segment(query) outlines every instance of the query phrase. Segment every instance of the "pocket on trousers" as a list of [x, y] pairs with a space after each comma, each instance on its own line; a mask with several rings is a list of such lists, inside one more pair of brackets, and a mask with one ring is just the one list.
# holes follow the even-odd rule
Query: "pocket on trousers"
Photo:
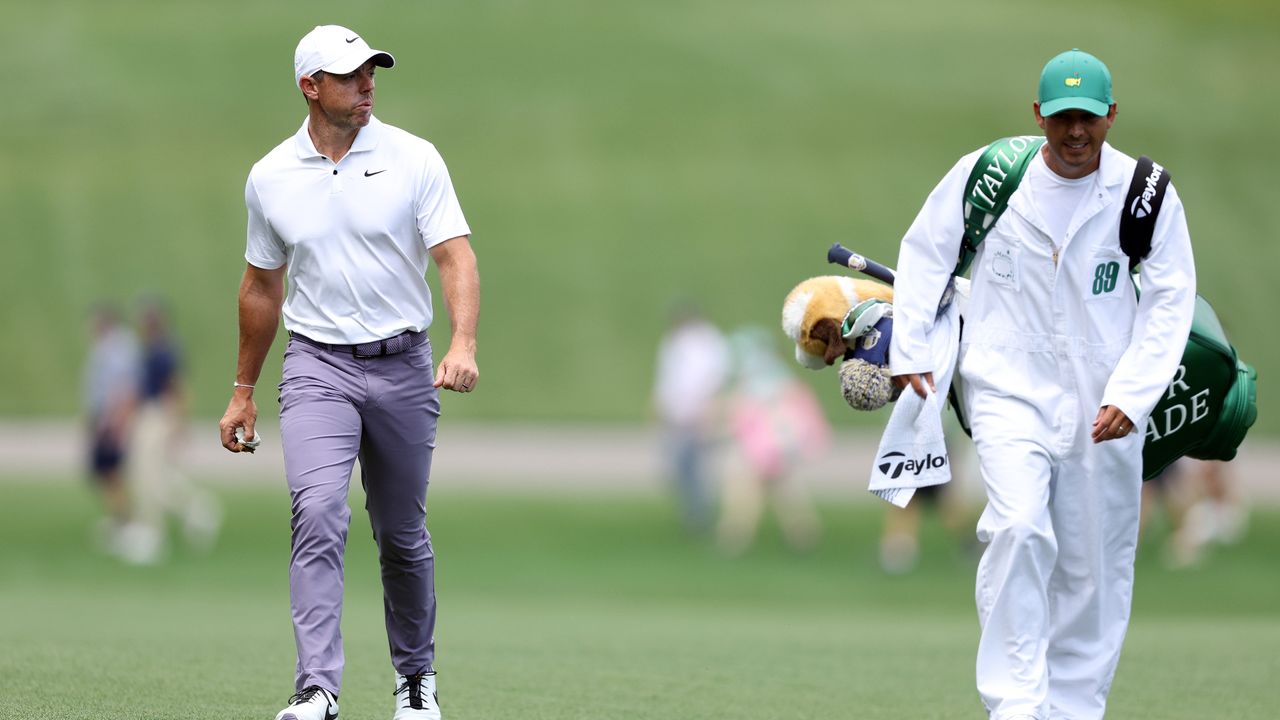
[[405, 360], [412, 368], [430, 373], [434, 371], [432, 347], [429, 341], [404, 352]]
[[310, 344], [294, 339], [290, 339], [286, 346], [283, 358], [281, 381], [277, 387], [278, 393], [277, 400], [283, 407], [285, 400], [285, 393], [291, 386], [295, 386], [305, 382], [305, 373], [300, 370], [300, 363], [309, 363], [320, 357], [322, 350]]

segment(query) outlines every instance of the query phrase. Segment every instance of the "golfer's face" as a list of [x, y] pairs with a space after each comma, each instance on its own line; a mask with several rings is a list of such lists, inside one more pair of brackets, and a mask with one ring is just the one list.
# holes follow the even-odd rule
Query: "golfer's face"
[[353, 72], [343, 75], [326, 73], [323, 78], [317, 85], [320, 106], [329, 122], [338, 128], [358, 128], [366, 126], [371, 119], [375, 84], [374, 80], [375, 66], [372, 59]]

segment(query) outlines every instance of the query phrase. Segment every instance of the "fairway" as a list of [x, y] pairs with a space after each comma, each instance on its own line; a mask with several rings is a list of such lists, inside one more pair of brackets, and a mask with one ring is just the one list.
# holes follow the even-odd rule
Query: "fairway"
[[[1129, 156], [1149, 156], [1170, 171], [1190, 229], [1197, 292], [1212, 304], [1241, 360], [1256, 368], [1264, 400], [1234, 471], [1243, 497], [1262, 489], [1244, 539], [1179, 572], [1161, 562], [1169, 521], [1157, 516], [1139, 547], [1133, 617], [1108, 706], [1108, 720], [1226, 720], [1280, 717], [1280, 471], [1280, 416], [1267, 408], [1268, 383], [1280, 374], [1280, 332], [1274, 332], [1280, 255], [1274, 128], [1280, 127], [1280, 3], [1275, 0], [1083, 0], [1070, 6], [1014, 0], [902, 0], [890, 3], [746, 0], [438, 0], [432, 2], [63, 0], [5, 4], [0, 53], [26, 82], [0, 110], [0, 215], [5, 221], [5, 352], [0, 360], [0, 575], [0, 720], [271, 720], [293, 692], [295, 650], [289, 598], [290, 510], [282, 463], [279, 395], [286, 330], [282, 325], [257, 377], [241, 376], [237, 292], [246, 269], [246, 179], [254, 162], [298, 130], [307, 113], [292, 63], [299, 38], [318, 24], [341, 24], [397, 60], [377, 75], [376, 118], [431, 142], [443, 157], [470, 230], [483, 288], [475, 358], [484, 379], [475, 393], [442, 393], [428, 511], [437, 561], [439, 697], [445, 720], [983, 720], [976, 687], [975, 508], [961, 540], [926, 513], [920, 567], [903, 577], [882, 572], [876, 548], [886, 507], [861, 490], [890, 410], [852, 412], [834, 371], [803, 371], [779, 323], [784, 296], [807, 277], [852, 274], [824, 261], [833, 242], [898, 269], [900, 241], [938, 181], [960, 157], [1001, 137], [1038, 132], [1032, 109], [1042, 66], [1073, 46], [1106, 60], [1119, 113], [1107, 141]], [[730, 337], [755, 328], [819, 399], [839, 449], [803, 471], [822, 478], [822, 543], [805, 555], [788, 551], [772, 523], [741, 557], [682, 534], [673, 499], [659, 495], [664, 432], [654, 411], [655, 359], [675, 309], [689, 304]], [[226, 516], [217, 548], [200, 554], [180, 546], [155, 567], [131, 567], [95, 548], [93, 530], [104, 505], [82, 479], [84, 414], [129, 376], [93, 387], [91, 310], [115, 304], [134, 327], [142, 298], [171, 311], [190, 468], [221, 498]], [[394, 699], [379, 565], [357, 480], [346, 564], [341, 720], [389, 720]], [[213, 441], [233, 384], [254, 386], [267, 450], [248, 464]], [[1080, 242], [1116, 209], [1090, 202], [1045, 262], [1022, 266], [1069, 296]], [[333, 166], [328, 195], [281, 187], [300, 216], [354, 220], [380, 204], [359, 202]], [[453, 328], [473, 304], [444, 294], [431, 266], [434, 358], [451, 357]], [[1060, 320], [1043, 339], [1095, 366], [1130, 328], [1076, 342]], [[316, 273], [363, 277], [372, 254], [324, 245], [346, 261], [316, 263]], [[1108, 521], [1055, 519], [1056, 532], [1107, 536]], [[309, 297], [304, 253], [292, 256], [292, 297]], [[348, 321], [364, 324], [364, 292], [352, 294]], [[390, 205], [396, 192], [369, 183], [361, 191]], [[380, 454], [381, 434], [361, 425], [362, 444]], [[335, 238], [374, 225], [331, 221]], [[399, 282], [368, 288], [392, 305]], [[418, 184], [398, 171], [369, 182]], [[730, 430], [714, 440], [728, 455]], [[290, 330], [312, 332], [291, 313]]]
[[[982, 718], [971, 677], [977, 629], [972, 606], [972, 553], [950, 545], [933, 520], [921, 569], [906, 577], [885, 577], [875, 567], [880, 506], [830, 503], [822, 507], [827, 533], [818, 551], [801, 557], [784, 551], [771, 528], [745, 557], [729, 559], [678, 535], [674, 516], [660, 499], [646, 496], [595, 498], [468, 491], [445, 487], [433, 491], [429, 511], [438, 559], [440, 620], [437, 637], [442, 707], [450, 720], [713, 718]], [[283, 491], [269, 486], [222, 491], [228, 514], [221, 545], [208, 557], [179, 553], [157, 568], [128, 568], [87, 550], [94, 500], [78, 483], [6, 482], [0, 513], [0, 715], [8, 718], [272, 718], [291, 691], [293, 655], [287, 596], [288, 505]], [[1280, 642], [1280, 584], [1269, 549], [1280, 543], [1280, 515], [1256, 513], [1244, 544], [1218, 553], [1202, 568], [1173, 574], [1157, 563], [1158, 526], [1139, 556], [1135, 617], [1112, 697], [1110, 718], [1200, 719], [1270, 716], [1277, 702], [1274, 650]], [[347, 668], [341, 702], [343, 720], [390, 717], [391, 685], [376, 566], [366, 519], [354, 512], [348, 558], [345, 633]]]

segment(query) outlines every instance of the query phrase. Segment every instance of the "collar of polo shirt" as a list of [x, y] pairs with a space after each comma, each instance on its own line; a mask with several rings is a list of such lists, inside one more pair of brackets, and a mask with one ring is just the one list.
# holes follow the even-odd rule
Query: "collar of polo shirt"
[[[370, 122], [364, 127], [360, 128], [348, 154], [374, 150], [378, 145], [382, 132], [383, 124], [374, 116], [370, 116]], [[309, 116], [294, 137], [295, 148], [300, 159], [324, 156], [315, 147], [308, 131], [309, 125]]]

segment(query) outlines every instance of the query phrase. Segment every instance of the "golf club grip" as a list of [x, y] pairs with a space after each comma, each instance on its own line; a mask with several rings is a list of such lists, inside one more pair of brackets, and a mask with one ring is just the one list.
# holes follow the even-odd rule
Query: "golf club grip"
[[838, 243], [834, 243], [828, 251], [827, 258], [829, 263], [845, 266], [863, 273], [891, 285], [894, 284], [895, 276], [893, 270], [851, 251]]

